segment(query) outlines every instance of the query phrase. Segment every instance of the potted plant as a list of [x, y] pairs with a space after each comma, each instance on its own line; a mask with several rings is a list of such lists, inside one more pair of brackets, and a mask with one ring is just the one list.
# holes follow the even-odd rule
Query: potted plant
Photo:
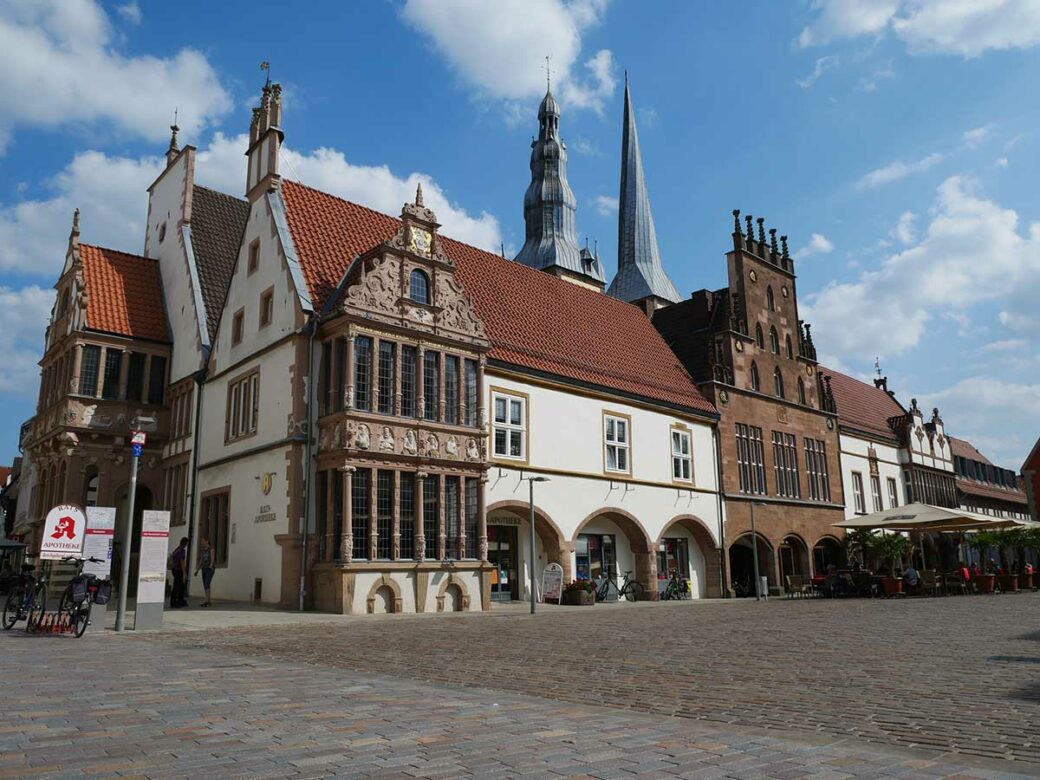
[[882, 584], [885, 595], [890, 596], [898, 595], [903, 593], [903, 579], [897, 575], [897, 568], [903, 557], [911, 552], [911, 544], [908, 538], [900, 533], [888, 533], [875, 536], [872, 542], [872, 551], [878, 556], [879, 560], [888, 564], [889, 576], [882, 578]]
[[[968, 542], [969, 546], [978, 552], [980, 563], [980, 569], [984, 569], [985, 556], [989, 549], [996, 546], [995, 531], [978, 531], [970, 536]], [[994, 592], [996, 579], [995, 575], [991, 573], [981, 573], [974, 576], [976, 591], [981, 594], [990, 594]]]
[[566, 605], [577, 606], [591, 606], [595, 605], [595, 585], [591, 580], [579, 579], [567, 583], [563, 591], [563, 602]]

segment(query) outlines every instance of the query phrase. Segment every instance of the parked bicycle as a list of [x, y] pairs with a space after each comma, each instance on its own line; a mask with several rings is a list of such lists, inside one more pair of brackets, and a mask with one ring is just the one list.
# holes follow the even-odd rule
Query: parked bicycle
[[683, 600], [691, 598], [687, 579], [679, 577], [677, 570], [672, 572], [662, 595], [662, 600]]
[[26, 632], [32, 631], [43, 617], [47, 596], [46, 584], [42, 572], [34, 577], [32, 564], [23, 563], [19, 574], [12, 585], [5, 603], [2, 619], [2, 625], [5, 630], [11, 629], [20, 620], [26, 620]]
[[600, 602], [608, 600], [612, 588], [617, 599], [624, 598], [631, 602], [641, 600], [643, 595], [643, 588], [642, 584], [630, 578], [631, 572], [626, 570], [621, 588], [616, 584], [614, 575], [601, 577], [597, 585], [596, 594], [596, 600]]
[[93, 604], [105, 605], [111, 596], [111, 582], [89, 573], [84, 574], [82, 570], [85, 562], [102, 563], [101, 559], [92, 557], [85, 559], [70, 557], [62, 560], [66, 563], [75, 563], [77, 567], [76, 574], [69, 582], [62, 596], [58, 611], [58, 615], [68, 615], [68, 624], [73, 627], [76, 638], [81, 637], [89, 624]]

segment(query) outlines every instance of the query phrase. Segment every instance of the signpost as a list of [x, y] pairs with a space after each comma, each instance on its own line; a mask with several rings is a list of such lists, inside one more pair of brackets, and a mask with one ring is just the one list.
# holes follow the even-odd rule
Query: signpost
[[83, 511], [79, 506], [70, 504], [60, 504], [51, 509], [45, 519], [40, 551], [40, 559], [45, 560], [60, 560], [69, 556], [82, 557], [84, 541], [86, 521]]
[[[146, 432], [139, 430], [134, 430], [131, 437], [132, 451], [128, 507], [122, 547], [121, 562], [121, 574], [119, 582], [119, 598], [115, 630], [121, 633], [125, 628], [127, 593], [129, 585], [130, 571], [130, 555], [133, 531], [138, 467], [146, 440]], [[131, 423], [138, 423], [137, 417]]]
[[134, 629], [138, 630], [160, 628], [162, 624], [167, 568], [170, 512], [166, 511], [147, 510], [142, 513], [142, 526], [138, 566], [138, 577]]
[[563, 578], [563, 569], [561, 565], [555, 562], [547, 565], [543, 571], [542, 584], [543, 603], [547, 603], [551, 600], [555, 600], [558, 604], [562, 602]]

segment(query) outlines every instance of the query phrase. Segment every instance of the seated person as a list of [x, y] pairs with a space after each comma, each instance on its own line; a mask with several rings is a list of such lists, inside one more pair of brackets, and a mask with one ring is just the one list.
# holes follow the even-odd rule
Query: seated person
[[903, 577], [906, 584], [911, 591], [915, 591], [919, 583], [919, 575], [912, 563], [909, 563], [903, 573]]

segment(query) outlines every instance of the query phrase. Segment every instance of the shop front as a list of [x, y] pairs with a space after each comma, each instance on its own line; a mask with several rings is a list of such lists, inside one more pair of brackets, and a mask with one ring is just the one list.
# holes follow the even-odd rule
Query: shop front
[[488, 560], [492, 567], [491, 578], [491, 600], [497, 602], [519, 601], [520, 596], [519, 589], [520, 581], [518, 569], [519, 553], [518, 538], [519, 522], [507, 523], [508, 518], [489, 519], [487, 528], [488, 542]]

